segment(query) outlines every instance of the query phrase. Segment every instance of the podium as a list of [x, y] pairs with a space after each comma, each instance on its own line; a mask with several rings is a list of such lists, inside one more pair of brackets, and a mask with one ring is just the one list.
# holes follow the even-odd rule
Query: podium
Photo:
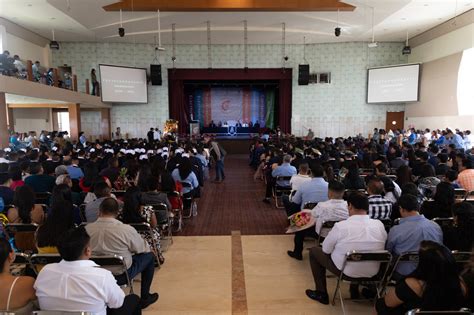
[[200, 135], [200, 125], [199, 121], [198, 121], [192, 120], [189, 125], [190, 135], [191, 139], [193, 137], [199, 137]]

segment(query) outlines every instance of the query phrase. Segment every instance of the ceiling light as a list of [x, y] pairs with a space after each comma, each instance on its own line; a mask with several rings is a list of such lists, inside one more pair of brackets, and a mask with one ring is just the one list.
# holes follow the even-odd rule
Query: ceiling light
[[28, 7], [32, 7], [32, 4], [27, 4]]
[[408, 39], [408, 31], [407, 29], [406, 36], [406, 42], [404, 48], [402, 49], [402, 53], [403, 55], [407, 55], [411, 54], [411, 47], [409, 46]]

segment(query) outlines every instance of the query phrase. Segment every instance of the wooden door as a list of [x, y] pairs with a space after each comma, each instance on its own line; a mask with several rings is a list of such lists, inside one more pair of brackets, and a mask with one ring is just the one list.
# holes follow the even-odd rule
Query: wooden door
[[404, 111], [400, 111], [402, 112], [387, 112], [386, 115], [386, 128], [385, 128], [387, 132], [390, 130], [394, 131], [398, 129], [403, 129], [404, 127]]

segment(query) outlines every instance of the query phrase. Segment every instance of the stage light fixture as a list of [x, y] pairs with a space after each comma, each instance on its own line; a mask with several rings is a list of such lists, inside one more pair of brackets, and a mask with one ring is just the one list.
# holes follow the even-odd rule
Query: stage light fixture
[[338, 37], [341, 35], [341, 28], [340, 27], [336, 27], [335, 30], [335, 36]]
[[402, 51], [402, 54], [405, 55], [410, 55], [411, 53], [411, 47], [409, 46], [405, 46]]
[[125, 35], [125, 29], [122, 27], [121, 26], [118, 30], [118, 33], [120, 37], [124, 37]]

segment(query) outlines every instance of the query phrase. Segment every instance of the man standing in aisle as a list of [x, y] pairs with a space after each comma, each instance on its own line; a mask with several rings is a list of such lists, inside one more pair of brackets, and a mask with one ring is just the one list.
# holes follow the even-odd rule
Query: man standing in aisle
[[215, 161], [215, 165], [216, 175], [215, 181], [216, 183], [220, 183], [225, 179], [224, 168], [224, 159], [226, 154], [227, 154], [225, 150], [216, 141], [211, 139], [207, 134], [205, 137], [204, 135], [204, 143], [210, 145], [210, 152], [213, 157]]

